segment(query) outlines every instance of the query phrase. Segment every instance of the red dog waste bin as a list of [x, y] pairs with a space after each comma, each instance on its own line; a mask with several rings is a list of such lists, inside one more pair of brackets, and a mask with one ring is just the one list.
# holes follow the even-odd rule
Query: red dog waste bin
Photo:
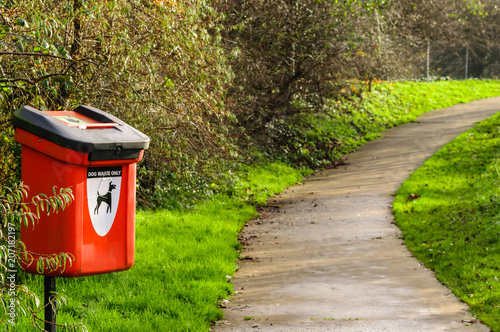
[[[129, 269], [134, 263], [135, 240], [136, 164], [142, 159], [144, 151], [150, 145], [148, 137], [112, 115], [92, 107], [80, 106], [72, 111], [57, 111], [43, 112], [25, 105], [14, 113], [15, 138], [22, 145], [22, 159], [21, 174], [22, 180], [28, 187], [31, 196], [41, 193], [49, 194], [54, 186], [61, 188], [72, 188], [76, 200], [65, 211], [41, 217], [35, 227], [21, 228], [21, 239], [33, 256], [57, 254], [64, 252], [71, 253], [74, 257], [73, 265], [49, 273], [45, 271], [44, 275], [72, 277], [99, 274]], [[27, 272], [36, 274], [36, 261], [22, 266]]]

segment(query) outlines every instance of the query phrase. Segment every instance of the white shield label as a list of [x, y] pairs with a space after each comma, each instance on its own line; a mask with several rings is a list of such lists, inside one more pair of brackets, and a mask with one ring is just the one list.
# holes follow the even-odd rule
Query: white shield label
[[112, 226], [116, 215], [120, 195], [122, 172], [122, 166], [114, 166], [112, 167], [93, 167], [87, 169], [87, 197], [89, 212], [93, 226], [98, 235], [104, 236], [108, 233]]

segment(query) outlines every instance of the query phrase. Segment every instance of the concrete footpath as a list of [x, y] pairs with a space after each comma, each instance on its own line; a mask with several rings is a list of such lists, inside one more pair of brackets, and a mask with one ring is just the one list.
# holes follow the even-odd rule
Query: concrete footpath
[[338, 168], [317, 173], [273, 200], [258, 220], [250, 221], [242, 235], [244, 245], [243, 258], [233, 282], [236, 294], [226, 305], [224, 320], [213, 326], [212, 331], [331, 331], [490, 331], [487, 327], [475, 321], [467, 311], [467, 306], [436, 280], [433, 272], [420, 265], [404, 245], [399, 237], [400, 231], [394, 224], [391, 210], [392, 196], [408, 176], [441, 147], [482, 120], [500, 111], [500, 97], [458, 105], [421, 116], [418, 121], [387, 130], [382, 138], [367, 144], [346, 158], [347, 164]]

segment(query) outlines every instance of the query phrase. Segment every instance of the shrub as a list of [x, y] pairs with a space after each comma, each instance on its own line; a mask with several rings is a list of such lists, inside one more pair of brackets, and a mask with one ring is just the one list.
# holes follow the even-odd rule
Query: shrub
[[15, 182], [17, 174], [12, 171], [17, 151], [10, 126], [10, 116], [13, 111], [26, 104], [42, 110], [72, 109], [81, 104], [91, 105], [117, 116], [147, 134], [151, 139], [151, 145], [145, 156], [139, 179], [138, 199], [145, 205], [161, 204], [163, 194], [155, 192], [166, 180], [163, 176], [174, 173], [182, 181], [196, 187], [198, 182], [219, 176], [221, 163], [206, 164], [214, 160], [229, 157], [236, 148], [227, 136], [227, 124], [232, 119], [224, 106], [224, 93], [232, 75], [223, 51], [216, 21], [218, 16], [206, 0], [188, 1], [86, 1], [77, 0], [63, 1], [22, 1], [0, 3], [0, 52], [2, 59], [0, 111], [0, 129], [5, 137], [0, 165], [2, 173]]

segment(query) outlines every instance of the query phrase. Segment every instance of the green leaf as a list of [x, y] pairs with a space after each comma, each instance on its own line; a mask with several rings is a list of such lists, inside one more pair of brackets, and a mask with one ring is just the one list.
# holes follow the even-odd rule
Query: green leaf
[[37, 273], [42, 274], [44, 272], [45, 268], [45, 261], [43, 257], [40, 257], [37, 262]]
[[63, 87], [66, 91], [70, 90], [71, 87], [74, 87], [74, 83], [72, 81], [66, 80], [65, 82], [64, 80]]
[[164, 86], [167, 88], [174, 88], [175, 86], [171, 79], [167, 77], [165, 77], [165, 81]]
[[40, 307], [40, 302], [39, 298], [35, 295], [34, 296], [34, 303], [36, 308]]
[[43, 88], [48, 89], [50, 88], [50, 84], [49, 79], [45, 79], [41, 81], [41, 84]]
[[23, 52], [24, 50], [24, 45], [22, 41], [20, 40], [16, 42], [15, 45], [18, 50], [18, 51]]
[[19, 27], [27, 28], [29, 27], [27, 22], [25, 20], [21, 19], [17, 19], [15, 23], [16, 26], [21, 26]]

